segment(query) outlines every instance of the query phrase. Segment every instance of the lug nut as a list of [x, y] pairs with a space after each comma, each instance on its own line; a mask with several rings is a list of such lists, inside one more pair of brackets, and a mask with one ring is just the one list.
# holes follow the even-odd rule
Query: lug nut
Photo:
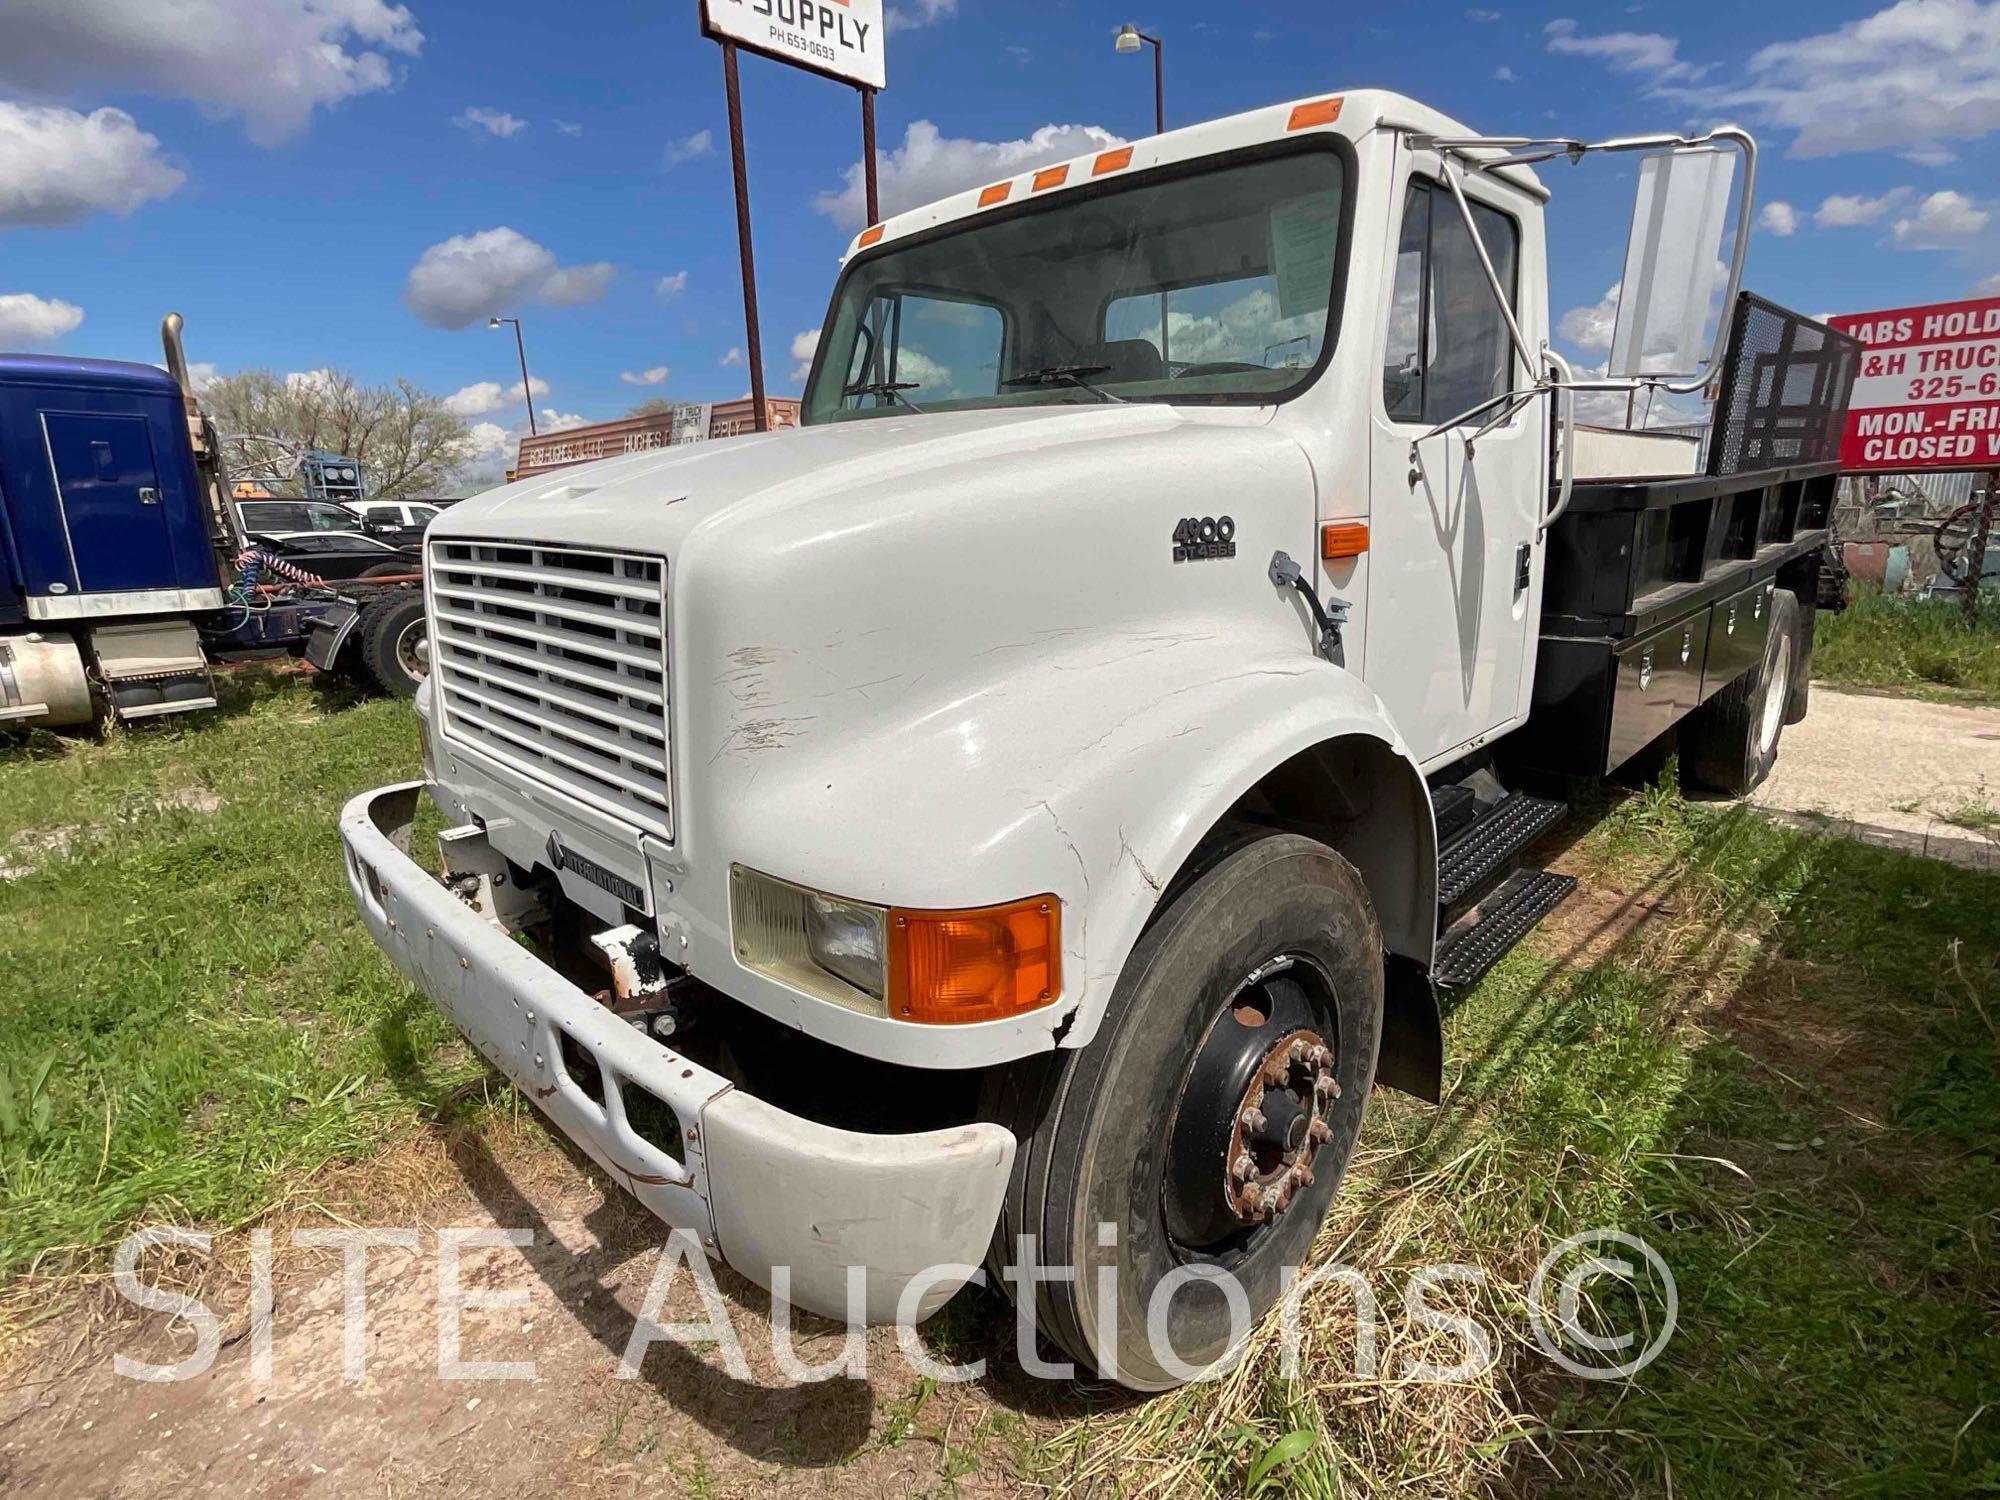
[[1314, 1085], [1316, 1092], [1337, 1098], [1341, 1097], [1341, 1090], [1338, 1082], [1330, 1073], [1322, 1072], [1317, 1075]]
[[1324, 1120], [1314, 1119], [1309, 1128], [1309, 1134], [1312, 1141], [1316, 1143], [1322, 1143], [1330, 1138], [1330, 1128]]
[[1241, 1153], [1235, 1158], [1231, 1168], [1233, 1177], [1238, 1181], [1246, 1182], [1255, 1175], [1255, 1164], [1249, 1153]]
[[1239, 1123], [1244, 1130], [1256, 1132], [1266, 1124], [1266, 1118], [1260, 1108], [1253, 1106], [1244, 1110], [1239, 1118]]
[[1314, 1068], [1325, 1068], [1331, 1060], [1330, 1050], [1324, 1046], [1316, 1046], [1310, 1051], [1309, 1059]]
[[1315, 1182], [1315, 1178], [1309, 1166], [1302, 1162], [1295, 1169], [1296, 1180], [1303, 1187], [1311, 1187]]
[[1291, 1060], [1296, 1062], [1304, 1059], [1309, 1051], [1309, 1045], [1304, 1038], [1295, 1038], [1291, 1043], [1288, 1050], [1288, 1055]]

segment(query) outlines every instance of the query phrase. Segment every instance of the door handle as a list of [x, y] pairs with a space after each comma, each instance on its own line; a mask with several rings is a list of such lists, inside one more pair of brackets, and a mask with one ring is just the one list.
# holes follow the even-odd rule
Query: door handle
[[137, 492], [140, 503], [147, 505], [156, 505], [160, 503], [158, 491], [155, 487], [140, 487]]

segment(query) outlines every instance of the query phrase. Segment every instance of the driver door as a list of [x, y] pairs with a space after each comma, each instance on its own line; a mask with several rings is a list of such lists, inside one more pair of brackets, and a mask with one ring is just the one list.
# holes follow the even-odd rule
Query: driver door
[[[1408, 178], [1394, 248], [1380, 399], [1371, 426], [1371, 570], [1364, 678], [1385, 703], [1419, 764], [1441, 763], [1508, 726], [1520, 716], [1537, 622], [1539, 551], [1535, 532], [1545, 483], [1545, 402], [1535, 401], [1468, 443], [1495, 412], [1486, 411], [1429, 435], [1483, 401], [1528, 382], [1458, 207], [1445, 185], [1419, 173]], [[1534, 218], [1474, 197], [1472, 211], [1498, 277], [1520, 315], [1525, 261], [1522, 224]]]

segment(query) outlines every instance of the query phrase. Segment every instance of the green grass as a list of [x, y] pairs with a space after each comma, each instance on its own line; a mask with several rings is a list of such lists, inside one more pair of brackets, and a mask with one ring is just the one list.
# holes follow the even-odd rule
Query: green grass
[[[1621, 800], [1572, 854], [1598, 892], [1494, 972], [1447, 1020], [1449, 1095], [1438, 1109], [1380, 1096], [1319, 1253], [1362, 1269], [1385, 1308], [1384, 1348], [1420, 1346], [1427, 1332], [1402, 1314], [1406, 1274], [1421, 1263], [1468, 1262], [1490, 1278], [1470, 1308], [1492, 1334], [1499, 1359], [1489, 1376], [1452, 1387], [1408, 1385], [1388, 1359], [1378, 1380], [1358, 1379], [1347, 1292], [1306, 1304], [1306, 1365], [1285, 1380], [1267, 1343], [1222, 1383], [1086, 1417], [1041, 1452], [1045, 1475], [1059, 1492], [1086, 1494], [1111, 1481], [1132, 1493], [1242, 1495], [1254, 1455], [1301, 1428], [1318, 1439], [1287, 1471], [1288, 1493], [1313, 1496], [1493, 1493], [1742, 1496], [2000, 1493], [2000, 1033], [2000, 879], [1776, 826], [1742, 809], [1693, 806], [1659, 788]], [[1629, 1381], [1587, 1383], [1551, 1364], [1529, 1340], [1523, 1292], [1537, 1260], [1567, 1234], [1607, 1226], [1640, 1235], [1663, 1255], [1679, 1282], [1680, 1327], [1657, 1361]], [[1605, 892], [1632, 895], [1656, 914], [1635, 932]]]
[[385, 964], [355, 918], [343, 879], [334, 820], [351, 793], [415, 773], [415, 718], [402, 702], [341, 703], [301, 679], [236, 681], [223, 711], [110, 735], [101, 742], [39, 734], [0, 740], [0, 862], [32, 867], [0, 887], [0, 1270], [13, 1270], [49, 1252], [98, 1252], [142, 1219], [234, 1224], [266, 1208], [311, 1168], [366, 1154], [398, 1129], [439, 1109], [443, 1090], [478, 1073], [469, 1061], [438, 1076], [427, 1065], [452, 1040], [447, 1024]]
[[[1056, 1493], [1354, 1496], [1450, 1493], [1705, 1496], [2000, 1494], [2000, 878], [1777, 826], [1741, 809], [1687, 804], [1663, 785], [1605, 801], [1567, 863], [1588, 875], [1586, 894], [1453, 1010], [1447, 1022], [1447, 1098], [1435, 1108], [1381, 1094], [1319, 1252], [1365, 1272], [1385, 1308], [1382, 1377], [1356, 1378], [1349, 1297], [1335, 1286], [1307, 1302], [1301, 1375], [1284, 1379], [1269, 1341], [1225, 1381], [1142, 1402], [1039, 1388], [1001, 1398], [1038, 1418], [1016, 1461]], [[334, 815], [354, 791], [412, 774], [415, 724], [402, 704], [348, 702], [291, 679], [238, 689], [224, 712], [93, 741], [38, 736], [0, 743], [0, 862], [30, 865], [0, 895], [0, 1272], [99, 1258], [134, 1223], [171, 1219], [222, 1228], [264, 1212], [325, 1163], [364, 1160], [397, 1134], [440, 1115], [481, 1070], [358, 928], [340, 872]], [[1527, 1337], [1521, 1294], [1542, 1252], [1572, 1231], [1603, 1226], [1637, 1232], [1664, 1255], [1680, 1283], [1681, 1327], [1658, 1361], [1626, 1383], [1582, 1382], [1544, 1360]], [[1489, 1279], [1465, 1304], [1494, 1336], [1495, 1368], [1457, 1386], [1414, 1385], [1397, 1375], [1406, 1353], [1462, 1351], [1404, 1316], [1400, 1296], [1411, 1268], [1468, 1262]], [[996, 1299], [962, 1298], [926, 1330], [935, 1351], [956, 1361], [1005, 1348], [1013, 1318]]]
[[2000, 596], [1989, 596], [1977, 624], [1969, 627], [1957, 602], [1884, 595], [1873, 588], [1862, 588], [1844, 613], [1819, 615], [1813, 657], [1814, 677], [1837, 686], [1898, 692], [1953, 701], [2000, 703]]

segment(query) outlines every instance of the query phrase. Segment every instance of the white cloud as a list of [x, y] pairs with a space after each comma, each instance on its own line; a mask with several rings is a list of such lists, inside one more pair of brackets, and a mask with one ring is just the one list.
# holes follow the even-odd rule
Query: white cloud
[[569, 307], [601, 298], [616, 268], [608, 261], [562, 268], [551, 251], [509, 227], [501, 226], [470, 235], [454, 236], [426, 248], [408, 274], [403, 302], [419, 320], [437, 328], [461, 329], [488, 315], [528, 302]]
[[667, 365], [658, 365], [638, 372], [628, 371], [621, 371], [618, 377], [621, 382], [636, 386], [656, 386], [662, 384], [671, 372]]
[[655, 284], [655, 294], [662, 298], [672, 297], [682, 292], [687, 284], [689, 273], [685, 270], [661, 276]]
[[188, 364], [188, 376], [193, 389], [198, 394], [204, 391], [220, 377], [220, 370], [215, 362], [205, 361], [193, 361]]
[[705, 129], [686, 137], [669, 141], [664, 149], [661, 164], [663, 170], [669, 170], [709, 153], [713, 146], [711, 132]]
[[816, 327], [796, 333], [790, 342], [790, 356], [795, 363], [790, 375], [790, 380], [801, 385], [810, 375], [812, 361], [818, 346], [821, 330]]
[[74, 304], [58, 299], [47, 299], [28, 293], [0, 294], [0, 347], [44, 344], [51, 343], [72, 331], [84, 320], [83, 310]]
[[538, 413], [538, 426], [542, 432], [551, 432], [565, 430], [588, 424], [589, 419], [579, 414], [571, 413], [561, 413], [551, 408], [543, 408]]
[[[517, 381], [505, 389], [496, 381], [481, 381], [466, 386], [444, 398], [445, 407], [457, 415], [467, 418], [481, 416], [524, 401], [523, 383]], [[529, 386], [536, 399], [548, 395], [550, 388], [548, 383], [539, 377], [533, 377]]]
[[732, 345], [724, 354], [719, 362], [724, 367], [741, 366], [744, 362], [744, 354], [742, 348]]
[[1595, 353], [1607, 353], [1611, 347], [1621, 283], [1614, 282], [1600, 301], [1592, 305], [1575, 307], [1564, 313], [1558, 324], [1558, 333], [1578, 348]]
[[93, 211], [131, 212], [146, 201], [170, 196], [185, 182], [185, 173], [160, 158], [157, 138], [139, 129], [130, 115], [114, 108], [100, 108], [86, 115], [68, 109], [0, 100], [0, 226], [67, 224]]
[[[992, 141], [945, 137], [928, 119], [909, 124], [901, 147], [878, 153], [878, 180], [882, 211], [886, 216], [1023, 171], [1122, 144], [1123, 138], [1095, 125], [1045, 124], [1024, 140]], [[814, 205], [844, 227], [859, 227], [865, 220], [864, 166], [858, 160], [846, 169], [843, 188], [817, 194]]]
[[1959, 192], [1944, 189], [1923, 199], [1914, 215], [1896, 221], [1893, 228], [1894, 243], [1901, 249], [1943, 249], [1958, 248], [1984, 228], [1992, 215]]
[[1797, 211], [1790, 203], [1780, 200], [1775, 200], [1765, 204], [1759, 213], [1758, 226], [1776, 237], [1789, 237], [1796, 231], [1799, 221]]
[[1900, 187], [1873, 198], [1855, 194], [1834, 194], [1824, 199], [1814, 214], [1814, 222], [1821, 228], [1857, 227], [1877, 222], [1906, 199], [1910, 193], [1909, 189]]
[[1598, 59], [1614, 72], [1647, 75], [1657, 82], [1698, 77], [1702, 70], [1678, 57], [1678, 40], [1658, 33], [1613, 32], [1595, 35], [1580, 35], [1576, 20], [1561, 17], [1544, 27], [1549, 52]]
[[1940, 167], [1955, 164], [1959, 160], [1958, 153], [1948, 148], [1931, 144], [1918, 144], [1898, 153], [1902, 159], [1927, 167]]
[[0, 79], [40, 93], [77, 87], [98, 95], [127, 91], [191, 100], [216, 114], [241, 116], [250, 139], [269, 146], [303, 130], [314, 110], [354, 96], [392, 88], [398, 80], [397, 59], [417, 56], [425, 39], [408, 8], [384, 0], [172, 0], [7, 0], [5, 46], [0, 48]]
[[1984, 277], [1974, 288], [1973, 295], [1978, 296], [1989, 296], [2000, 295], [2000, 271]]
[[1492, 9], [1474, 8], [1466, 11], [1467, 18], [1473, 21], [1481, 23], [1489, 23], [1496, 22], [1502, 19], [1501, 13]]
[[1644, 76], [1644, 92], [1712, 117], [1741, 113], [1755, 123], [1793, 133], [1790, 155], [1823, 156], [1855, 151], [1907, 148], [1913, 159], [1936, 166], [1949, 154], [1945, 141], [1976, 139], [2000, 128], [2000, 0], [1898, 0], [1884, 8], [1830, 30], [1768, 45], [1751, 54], [1726, 82], [1709, 76], [1718, 70], [1691, 65], [1679, 57], [1677, 39], [1654, 33], [1580, 34], [1574, 20], [1559, 20], [1546, 27], [1550, 51], [1597, 58], [1615, 71]]
[[1497, 81], [1511, 84], [1519, 81], [1516, 72], [1509, 66], [1503, 64], [1496, 69], [1494, 76]]
[[469, 106], [451, 120], [453, 124], [466, 130], [483, 130], [490, 134], [504, 139], [509, 138], [527, 128], [530, 122], [511, 113], [478, 106]]
[[498, 482], [513, 459], [520, 432], [493, 422], [483, 421], [470, 424], [468, 430], [471, 446], [466, 471], [467, 478], [477, 481]]
[[911, 5], [890, 5], [885, 11], [885, 23], [889, 31], [903, 31], [921, 28], [956, 15], [959, 0], [915, 0]]
[[337, 388], [337, 380], [333, 371], [326, 366], [315, 370], [290, 372], [284, 378], [284, 384], [288, 390], [305, 392], [330, 393]]
[[555, 128], [561, 134], [567, 137], [580, 137], [585, 130], [581, 123], [559, 119], [554, 121]]

